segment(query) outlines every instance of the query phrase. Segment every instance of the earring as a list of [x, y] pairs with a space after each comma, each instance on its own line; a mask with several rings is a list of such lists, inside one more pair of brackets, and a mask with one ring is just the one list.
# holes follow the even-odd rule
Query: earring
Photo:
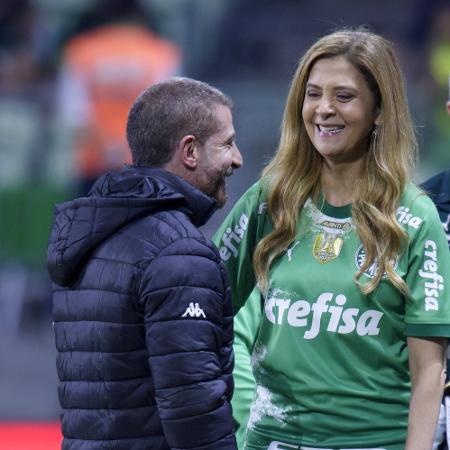
[[378, 125], [374, 125], [373, 129], [372, 130], [371, 137], [373, 140], [377, 139], [378, 135]]

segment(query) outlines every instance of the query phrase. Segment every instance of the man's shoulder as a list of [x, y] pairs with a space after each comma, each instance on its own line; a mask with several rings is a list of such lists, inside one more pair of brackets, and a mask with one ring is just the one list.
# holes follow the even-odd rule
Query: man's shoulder
[[148, 234], [149, 230], [148, 227], [152, 226], [153, 232], [149, 235], [158, 235], [169, 240], [185, 238], [195, 238], [204, 236], [199, 227], [194, 224], [189, 216], [188, 212], [182, 209], [174, 208], [166, 208], [157, 211], [143, 218], [135, 223], [136, 228]]
[[450, 198], [450, 168], [431, 177], [422, 183], [422, 187], [430, 196], [438, 194], [445, 194], [446, 198]]
[[163, 209], [155, 212], [132, 223], [116, 234], [115, 239], [120, 240], [125, 240], [128, 246], [132, 246], [138, 252], [146, 255], [151, 258], [158, 256], [162, 251], [177, 252], [181, 254], [191, 254], [197, 252], [203, 253], [206, 250], [214, 252], [215, 248], [211, 241], [207, 238], [197, 226], [193, 224], [186, 212], [175, 209]]
[[424, 190], [430, 197], [433, 201], [441, 214], [445, 217], [450, 211], [450, 169], [446, 170], [435, 175], [427, 180], [421, 185]]

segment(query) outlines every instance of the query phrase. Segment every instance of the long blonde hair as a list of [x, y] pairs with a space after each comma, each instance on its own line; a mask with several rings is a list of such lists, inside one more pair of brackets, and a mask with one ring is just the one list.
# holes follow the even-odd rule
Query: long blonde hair
[[[354, 277], [363, 293], [367, 294], [375, 290], [385, 273], [394, 286], [404, 293], [408, 291], [405, 282], [394, 270], [395, 261], [402, 250], [407, 235], [396, 220], [396, 212], [415, 159], [417, 147], [414, 129], [407, 104], [402, 73], [391, 43], [380, 36], [362, 29], [337, 31], [318, 40], [301, 59], [291, 84], [283, 117], [281, 139], [275, 156], [263, 172], [262, 179], [268, 182], [268, 210], [273, 223], [273, 231], [259, 242], [255, 250], [253, 261], [256, 278], [260, 287], [264, 290], [268, 287], [268, 270], [275, 259], [283, 253], [295, 237], [298, 215], [308, 197], [316, 197], [321, 189], [322, 158], [313, 146], [307, 134], [302, 118], [302, 109], [305, 93], [305, 87], [313, 64], [319, 59], [338, 56], [343, 56], [361, 72], [374, 96], [375, 102], [381, 114], [381, 124], [373, 128], [368, 150], [364, 156], [361, 173], [355, 183], [355, 193], [352, 205], [352, 219], [365, 250], [365, 262]], [[378, 265], [378, 272], [371, 281], [363, 285], [357, 280], [375, 261]]]

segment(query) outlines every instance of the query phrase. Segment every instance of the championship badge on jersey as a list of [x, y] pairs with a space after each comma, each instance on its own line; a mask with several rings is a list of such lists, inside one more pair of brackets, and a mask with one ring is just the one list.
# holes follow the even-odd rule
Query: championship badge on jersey
[[329, 233], [323, 231], [315, 237], [313, 245], [313, 256], [320, 262], [318, 263], [324, 264], [338, 257], [343, 245], [343, 238], [337, 234]]

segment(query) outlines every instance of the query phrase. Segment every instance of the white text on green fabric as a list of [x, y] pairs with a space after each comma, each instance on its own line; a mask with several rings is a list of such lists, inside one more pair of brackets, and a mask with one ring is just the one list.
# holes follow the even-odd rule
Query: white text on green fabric
[[276, 325], [281, 325], [285, 323], [293, 327], [309, 327], [305, 332], [304, 339], [313, 339], [317, 337], [321, 328], [322, 321], [327, 321], [326, 327], [326, 331], [341, 334], [346, 334], [354, 332], [361, 336], [373, 336], [378, 335], [380, 330], [379, 323], [383, 316], [382, 312], [375, 310], [368, 310], [362, 311], [358, 308], [344, 308], [347, 298], [342, 294], [335, 295], [332, 293], [321, 293], [315, 302], [311, 303], [305, 300], [301, 300], [293, 301], [286, 299], [272, 297], [267, 299], [265, 303], [265, 315], [270, 322]]
[[397, 210], [397, 215], [398, 221], [399, 223], [408, 225], [415, 229], [419, 229], [419, 228], [423, 221], [421, 218], [415, 216], [411, 213], [409, 208], [404, 206], [400, 206]]
[[231, 227], [227, 228], [221, 238], [222, 245], [219, 249], [220, 256], [223, 261], [227, 261], [231, 256], [238, 257], [238, 247], [242, 240], [244, 236], [246, 230], [248, 226], [249, 218], [243, 213], [239, 218], [238, 223], [232, 229]]
[[443, 290], [444, 286], [444, 278], [438, 273], [437, 252], [437, 244], [432, 240], [427, 240], [424, 245], [424, 257], [423, 267], [418, 272], [419, 276], [424, 280], [425, 306], [425, 311], [434, 310], [439, 310], [439, 305], [438, 301], [439, 295], [439, 291]]

